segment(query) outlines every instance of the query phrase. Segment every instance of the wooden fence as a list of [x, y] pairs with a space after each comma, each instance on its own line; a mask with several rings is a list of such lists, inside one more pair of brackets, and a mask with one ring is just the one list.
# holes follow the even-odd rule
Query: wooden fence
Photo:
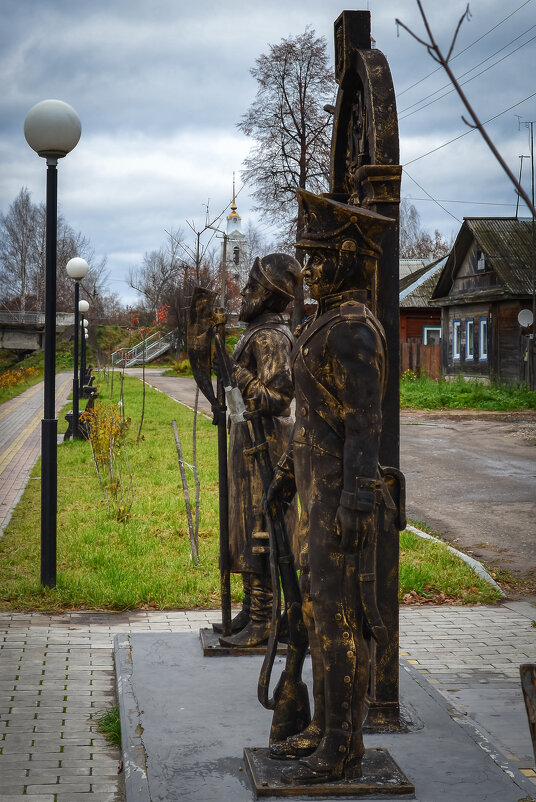
[[441, 378], [441, 345], [424, 345], [419, 342], [410, 341], [400, 343], [400, 370], [401, 374], [409, 369], [420, 375], [424, 374], [433, 379], [437, 379]]

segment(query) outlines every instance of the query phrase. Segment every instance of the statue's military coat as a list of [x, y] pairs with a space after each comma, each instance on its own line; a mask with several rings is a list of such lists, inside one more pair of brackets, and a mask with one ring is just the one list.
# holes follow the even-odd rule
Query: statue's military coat
[[[265, 311], [251, 322], [238, 342], [233, 355], [238, 364], [234, 371], [237, 382], [247, 407], [251, 401], [254, 408], [261, 411], [263, 425], [268, 443], [271, 461], [274, 466], [288, 443], [292, 427], [290, 405], [293, 395], [290, 358], [294, 340], [281, 315]], [[252, 532], [266, 530], [261, 504], [263, 491], [254, 456], [243, 453], [251, 445], [245, 424], [230, 424], [228, 472], [229, 506], [230, 567], [232, 572], [250, 572], [262, 574], [266, 573], [266, 558], [252, 553]], [[296, 529], [297, 509], [295, 501], [285, 516], [290, 539]]]
[[329, 694], [332, 726], [359, 733], [364, 709], [364, 690], [367, 686], [369, 653], [365, 638], [363, 601], [358, 590], [361, 546], [357, 530], [354, 542], [342, 544], [336, 519], [343, 491], [353, 491], [357, 477], [375, 478], [378, 468], [378, 447], [381, 424], [381, 395], [385, 380], [386, 362], [385, 338], [381, 325], [359, 299], [362, 294], [350, 292], [322, 299], [318, 315], [300, 336], [293, 352], [293, 368], [296, 397], [296, 419], [294, 437], [287, 453], [293, 456], [296, 482], [301, 508], [299, 535], [301, 583], [312, 651], [319, 648]]

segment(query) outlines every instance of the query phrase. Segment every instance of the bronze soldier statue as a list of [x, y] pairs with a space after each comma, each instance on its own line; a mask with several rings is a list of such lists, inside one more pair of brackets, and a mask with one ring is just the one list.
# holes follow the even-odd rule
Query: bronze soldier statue
[[[240, 319], [248, 324], [233, 352], [233, 375], [248, 409], [261, 411], [272, 464], [276, 463], [288, 442], [292, 426], [289, 407], [293, 396], [290, 360], [294, 339], [281, 314], [294, 296], [294, 289], [299, 280], [301, 267], [295, 259], [283, 253], [275, 253], [255, 260], [242, 294]], [[253, 455], [247, 453], [249, 438], [244, 425], [231, 423], [230, 430], [228, 465], [230, 571], [242, 574], [244, 589], [243, 607], [232, 622], [232, 635], [219, 637], [223, 646], [252, 647], [265, 642], [269, 635], [272, 607], [272, 591], [268, 558], [269, 548], [262, 506], [263, 489]], [[286, 516], [289, 533], [296, 528], [297, 508], [295, 503]]]
[[381, 250], [378, 243], [391, 220], [373, 212], [298, 189], [298, 198], [307, 226], [298, 246], [307, 250], [309, 258], [301, 274], [313, 298], [319, 302], [316, 314], [299, 336], [292, 356], [296, 401], [296, 423], [292, 441], [277, 466], [266, 501], [291, 496], [294, 480], [300, 500], [300, 584], [303, 600], [303, 616], [308, 630], [313, 670], [314, 716], [305, 731], [270, 746], [270, 757], [299, 761], [284, 770], [282, 779], [289, 784], [312, 784], [360, 777], [363, 752], [362, 726], [367, 710], [371, 637], [382, 642], [387, 635], [376, 606], [374, 569], [379, 518], [394, 507], [378, 464], [382, 399], [387, 373], [385, 337], [382, 326], [370, 310], [374, 275]]

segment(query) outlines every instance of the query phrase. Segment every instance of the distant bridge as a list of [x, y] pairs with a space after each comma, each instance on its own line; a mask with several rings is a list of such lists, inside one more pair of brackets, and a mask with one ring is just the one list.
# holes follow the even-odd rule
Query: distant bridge
[[[28, 351], [34, 351], [43, 349], [44, 340], [45, 313], [16, 311], [0, 311], [0, 348], [13, 350]], [[74, 313], [57, 313], [56, 318], [56, 331], [61, 332], [70, 326], [74, 326]]]

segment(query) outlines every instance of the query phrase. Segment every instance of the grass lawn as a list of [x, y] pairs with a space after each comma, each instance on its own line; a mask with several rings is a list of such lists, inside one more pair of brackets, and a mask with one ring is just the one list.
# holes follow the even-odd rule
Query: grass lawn
[[[217, 446], [217, 430], [208, 419], [198, 416], [198, 468], [201, 485], [201, 500], [198, 566], [192, 564], [185, 506], [171, 421], [176, 419], [186, 462], [192, 461], [192, 411], [148, 386], [142, 440], [135, 445], [141, 413], [142, 384], [138, 379], [124, 377], [125, 414], [132, 419], [126, 445], [136, 490], [130, 516], [121, 521], [108, 512], [97, 478], [89, 441], [69, 441], [58, 446], [58, 585], [53, 589], [42, 588], [39, 581], [40, 521], [40, 464], [36, 465], [23, 496], [0, 542], [0, 609], [60, 610], [74, 608], [102, 609], [163, 608], [216, 608], [219, 604]], [[402, 534], [400, 599], [414, 604], [433, 601], [490, 602], [497, 600], [497, 593], [439, 544], [429, 543], [407, 532]], [[241, 584], [238, 577], [232, 577], [232, 599], [239, 601]], [[100, 388], [101, 400], [109, 403], [109, 389], [105, 384]], [[120, 382], [114, 381], [114, 401], [119, 400]], [[193, 499], [193, 480], [189, 491]]]
[[453, 381], [434, 381], [426, 377], [418, 377], [411, 371], [407, 371], [402, 378], [400, 384], [400, 408], [409, 408], [433, 410], [442, 409], [467, 409], [501, 411], [508, 411], [528, 409], [536, 409], [536, 392], [530, 390], [527, 386], [501, 385], [485, 385], [476, 381], [467, 381], [460, 377]]

